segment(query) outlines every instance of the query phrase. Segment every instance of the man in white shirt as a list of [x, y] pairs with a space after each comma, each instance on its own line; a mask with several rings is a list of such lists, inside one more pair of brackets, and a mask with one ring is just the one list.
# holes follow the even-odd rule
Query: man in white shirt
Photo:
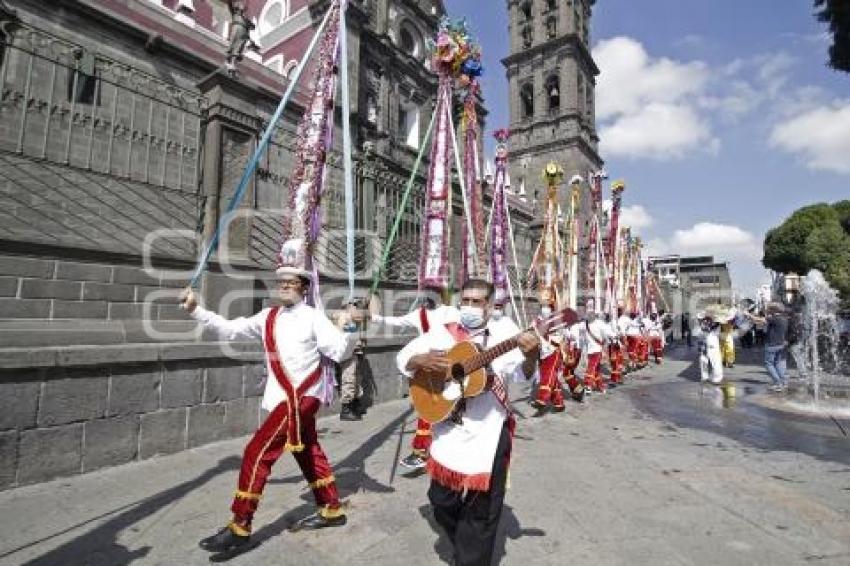
[[[537, 388], [537, 393], [531, 404], [536, 410], [535, 417], [543, 416], [551, 403], [553, 412], [563, 412], [565, 408], [563, 393], [561, 383], [561, 377], [564, 371], [564, 364], [562, 347], [564, 340], [563, 333], [559, 331], [552, 331], [544, 337], [541, 347], [540, 372], [540, 382]], [[555, 297], [551, 289], [545, 288], [540, 291], [540, 299], [541, 308], [538, 321], [544, 320], [553, 314], [553, 308], [555, 304]]]
[[[628, 364], [629, 371], [636, 371], [640, 366], [640, 344], [642, 329], [641, 322], [637, 312], [631, 312], [628, 316], [622, 330], [626, 337]], [[624, 320], [622, 316], [620, 320]]]
[[622, 383], [622, 376], [624, 360], [623, 357], [623, 349], [619, 327], [616, 321], [612, 321], [610, 314], [606, 314], [605, 317], [606, 324], [608, 324], [612, 337], [608, 345], [608, 354], [611, 372], [610, 377], [610, 382], [615, 386]]
[[646, 321], [646, 329], [650, 345], [654, 358], [656, 364], [662, 364], [664, 343], [665, 339], [663, 326], [662, 322], [656, 313], [651, 313], [649, 317]]
[[[281, 265], [277, 270], [279, 298], [282, 306], [264, 309], [255, 315], [229, 320], [198, 305], [198, 299], [191, 289], [184, 290], [181, 306], [194, 318], [226, 340], [260, 340], [265, 347], [268, 377], [261, 406], [270, 413], [246, 446], [231, 510], [233, 514], [231, 522], [216, 534], [201, 541], [199, 546], [223, 559], [236, 554], [248, 547], [254, 516], [272, 466], [285, 451], [292, 452], [313, 492], [318, 508], [317, 513], [299, 522], [296, 528], [309, 529], [345, 525], [346, 517], [340, 503], [331, 466], [318, 441], [315, 418], [322, 400], [333, 385], [322, 378], [320, 354], [338, 362], [350, 357], [356, 341], [355, 335], [339, 330], [323, 313], [303, 302], [312, 278], [298, 258], [304, 253], [298, 240], [285, 243], [281, 255]], [[353, 308], [339, 316], [337, 323], [341, 327], [360, 315]]]
[[435, 326], [403, 348], [397, 357], [398, 370], [409, 376], [419, 372], [449, 377], [449, 362], [445, 352], [460, 340], [471, 340], [486, 349], [515, 336], [519, 347], [495, 359], [488, 368], [490, 385], [484, 392], [463, 402], [464, 409], [453, 418], [434, 424], [432, 428], [433, 439], [427, 469], [432, 481], [428, 493], [435, 517], [454, 545], [454, 564], [461, 566], [490, 564], [504, 499], [513, 425], [508, 396], [508, 382], [533, 377], [537, 370], [540, 343], [536, 335], [530, 332], [522, 332], [503, 318], [497, 325], [489, 320], [493, 290], [493, 285], [482, 279], [470, 279], [464, 285], [461, 296], [460, 322]]
[[[428, 332], [431, 327], [457, 321], [459, 314], [457, 309], [448, 303], [447, 293], [443, 289], [435, 288], [427, 288], [423, 291], [428, 294], [423, 296], [418, 307], [405, 315], [399, 316], [383, 316], [377, 313], [380, 309], [380, 302], [374, 298], [370, 304], [372, 310], [371, 319], [373, 323], [382, 324], [390, 328], [405, 330], [416, 330], [421, 335]], [[431, 440], [431, 434], [430, 423], [420, 418], [417, 421], [416, 430], [411, 443], [411, 453], [399, 461], [401, 465], [411, 470], [418, 470], [424, 468], [427, 462]], [[437, 305], [434, 295], [441, 297], [441, 304]]]
[[613, 337], [609, 327], [604, 321], [599, 319], [596, 312], [589, 310], [585, 316], [585, 320], [581, 323], [582, 340], [586, 357], [586, 371], [584, 380], [585, 386], [593, 391], [605, 392], [606, 386], [600, 374], [600, 366], [603, 350]]

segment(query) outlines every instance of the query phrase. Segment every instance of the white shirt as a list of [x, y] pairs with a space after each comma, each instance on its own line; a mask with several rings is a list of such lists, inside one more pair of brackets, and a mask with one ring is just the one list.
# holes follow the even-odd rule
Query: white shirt
[[619, 336], [625, 336], [632, 321], [629, 316], [623, 315], [617, 319], [616, 323], [618, 330]]
[[[602, 320], [597, 319], [589, 323], [582, 323], [580, 328], [583, 336], [583, 345], [587, 354], [593, 354], [600, 353], [608, 342], [614, 338], [614, 335], [611, 333], [609, 325]], [[595, 340], [600, 340], [601, 344]], [[596, 339], [592, 338], [591, 333]]]
[[635, 319], [628, 318], [627, 324], [625, 328], [625, 332], [626, 336], [641, 336], [642, 321], [640, 317], [633, 318]]
[[[492, 460], [507, 412], [490, 390], [475, 397], [467, 398], [461, 425], [446, 420], [432, 425], [432, 443], [429, 456], [445, 467], [466, 475], [489, 473], [492, 468]], [[448, 350], [457, 342], [442, 323], [432, 327], [430, 331], [411, 341], [397, 354], [397, 365], [400, 372], [409, 377], [413, 374], [406, 367], [412, 356], [435, 350]], [[509, 382], [525, 380], [522, 365], [525, 358], [519, 349], [514, 349], [493, 361], [490, 366], [495, 373], [503, 378], [507, 390]], [[507, 316], [497, 321], [488, 321], [487, 328], [490, 334], [487, 340], [487, 347], [491, 347], [520, 333], [520, 329]], [[481, 332], [469, 339], [480, 345], [484, 340], [485, 333]]]
[[662, 323], [660, 320], [653, 321], [647, 317], [644, 322], [649, 336], [655, 338], [663, 338], [664, 333]]
[[[421, 322], [421, 308], [417, 308], [412, 311], [402, 316], [390, 316], [372, 315], [372, 321], [376, 323], [380, 323], [392, 328], [402, 329], [406, 330], [411, 329], [415, 329], [420, 335], [424, 333]], [[425, 310], [427, 320], [430, 328], [436, 326], [459, 321], [459, 311], [456, 307], [447, 305], [441, 305], [432, 310]]]
[[[340, 331], [323, 312], [302, 302], [292, 307], [281, 307], [278, 312], [274, 331], [281, 362], [294, 387], [298, 387], [318, 366], [321, 354], [337, 362], [350, 358], [356, 342], [357, 334]], [[271, 309], [267, 308], [250, 317], [242, 317], [230, 320], [198, 306], [190, 315], [206, 327], [214, 329], [223, 340], [264, 340], [266, 321]], [[267, 359], [267, 376], [262, 406], [270, 412], [288, 397], [274, 376]], [[326, 383], [321, 379], [303, 394], [324, 400]]]

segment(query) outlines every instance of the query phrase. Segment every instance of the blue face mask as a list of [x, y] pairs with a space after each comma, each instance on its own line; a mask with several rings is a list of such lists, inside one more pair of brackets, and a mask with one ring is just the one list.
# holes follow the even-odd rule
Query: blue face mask
[[460, 307], [460, 321], [463, 326], [469, 329], [475, 329], [481, 327], [484, 323], [484, 316], [482, 308], [465, 305]]

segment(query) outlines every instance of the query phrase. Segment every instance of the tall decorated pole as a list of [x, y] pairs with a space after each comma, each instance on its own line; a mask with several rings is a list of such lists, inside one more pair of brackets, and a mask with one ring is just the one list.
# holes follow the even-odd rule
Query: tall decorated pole
[[584, 288], [586, 296], [594, 296], [594, 307], [596, 312], [600, 312], [602, 306], [598, 290], [599, 282], [598, 243], [600, 239], [600, 227], [599, 222], [602, 206], [602, 179], [608, 177], [603, 170], [590, 174], [591, 211], [587, 252], [585, 261]]
[[340, 22], [340, 2], [333, 2], [327, 31], [321, 41], [318, 58], [311, 84], [310, 101], [297, 129], [295, 148], [295, 167], [290, 178], [288, 188], [288, 211], [283, 220], [282, 235], [284, 241], [293, 240], [299, 242], [305, 255], [307, 269], [313, 272], [314, 283], [311, 287], [310, 304], [319, 304], [318, 274], [314, 254], [321, 226], [321, 203], [326, 175], [326, 157], [332, 146], [334, 99], [337, 83], [337, 72], [339, 56]]
[[431, 145], [429, 170], [426, 185], [426, 196], [419, 271], [419, 288], [428, 287], [448, 288], [449, 283], [449, 229], [451, 214], [451, 175], [452, 161], [455, 157], [452, 111], [452, 97], [455, 79], [460, 78], [470, 59], [480, 61], [480, 52], [471, 44], [464, 22], [453, 23], [445, 18], [440, 23], [438, 32], [433, 45], [432, 66], [438, 76], [439, 82], [435, 114], [435, 130]]
[[620, 237], [619, 220], [622, 201], [622, 195], [625, 189], [625, 185], [623, 181], [615, 181], [612, 185], [612, 205], [610, 214], [608, 240], [608, 248], [607, 253], [609, 265], [608, 274], [608, 285], [607, 289], [608, 299], [608, 310], [614, 318], [616, 314], [616, 310], [618, 302], [623, 297], [618, 294], [618, 277], [620, 261]]
[[508, 244], [510, 236], [508, 221], [508, 212], [506, 208], [505, 188], [506, 184], [508, 152], [507, 141], [510, 135], [508, 130], [500, 129], [495, 132], [494, 136], [498, 143], [496, 148], [492, 214], [489, 237], [490, 245], [489, 270], [495, 293], [494, 304], [503, 306], [509, 298], [508, 261]]
[[543, 295], [551, 293], [553, 303], [559, 308], [564, 306], [566, 298], [563, 292], [564, 279], [563, 254], [563, 246], [558, 229], [558, 202], [557, 193], [558, 187], [563, 181], [564, 174], [562, 168], [554, 162], [550, 162], [543, 171], [543, 178], [547, 188], [547, 196], [545, 207], [544, 222], [540, 241], [534, 254], [528, 274], [534, 273], [538, 288], [538, 294]]
[[[474, 275], [482, 275], [486, 264], [483, 257], [485, 245], [485, 233], [483, 203], [483, 192], [479, 149], [481, 138], [476, 105], [480, 97], [480, 85], [478, 78], [482, 73], [480, 48], [473, 44], [470, 49], [470, 56], [463, 64], [459, 81], [461, 88], [465, 90], [463, 113], [461, 121], [461, 127], [463, 134], [463, 175], [469, 198], [469, 210], [471, 222], [463, 224], [462, 233], [462, 268], [459, 281], [461, 285], [465, 280]], [[470, 235], [470, 225], [473, 233]]]
[[569, 227], [569, 242], [567, 251], [569, 264], [569, 278], [568, 282], [569, 286], [567, 293], [567, 306], [575, 310], [578, 304], [579, 276], [579, 261], [580, 225], [578, 219], [580, 200], [580, 185], [583, 179], [578, 175], [574, 175], [570, 182], [571, 189], [570, 198]]

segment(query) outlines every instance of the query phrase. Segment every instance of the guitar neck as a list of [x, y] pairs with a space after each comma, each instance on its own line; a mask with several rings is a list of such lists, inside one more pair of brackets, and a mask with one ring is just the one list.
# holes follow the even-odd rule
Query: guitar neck
[[518, 337], [514, 337], [503, 341], [488, 349], [472, 357], [463, 364], [466, 374], [473, 372], [486, 366], [499, 357], [507, 353], [517, 347], [518, 343]]

